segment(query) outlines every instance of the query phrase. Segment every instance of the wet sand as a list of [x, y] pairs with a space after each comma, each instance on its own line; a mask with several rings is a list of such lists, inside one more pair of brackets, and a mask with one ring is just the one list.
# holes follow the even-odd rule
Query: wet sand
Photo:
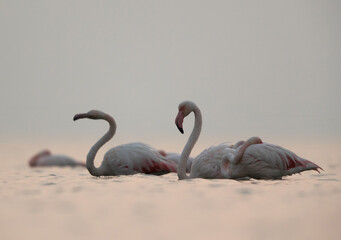
[[[175, 173], [160, 176], [150, 176], [141, 174], [129, 176], [95, 178], [91, 176], [85, 168], [60, 168], [54, 167], [30, 169], [26, 160], [40, 148], [32, 150], [32, 145], [18, 147], [14, 145], [2, 143], [1, 156], [2, 167], [0, 171], [0, 202], [1, 212], [0, 217], [1, 239], [134, 239], [297, 239], [339, 239], [341, 232], [339, 225], [341, 221], [341, 163], [338, 153], [330, 151], [328, 155], [321, 151], [312, 151], [310, 145], [299, 153], [320, 165], [326, 170], [320, 174], [311, 171], [274, 181], [256, 180], [245, 181], [196, 179], [192, 180], [178, 181]], [[85, 156], [87, 148], [69, 150], [70, 155], [80, 152]], [[326, 144], [324, 151], [331, 147]], [[321, 152], [318, 157], [315, 152]]]

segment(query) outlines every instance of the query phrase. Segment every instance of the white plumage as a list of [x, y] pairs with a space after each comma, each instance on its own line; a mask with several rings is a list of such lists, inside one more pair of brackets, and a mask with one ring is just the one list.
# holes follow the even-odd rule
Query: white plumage
[[239, 149], [241, 158], [239, 160], [235, 159], [238, 154], [238, 152], [233, 155], [227, 155], [223, 162], [222, 172], [224, 177], [229, 178], [238, 178], [249, 177], [257, 179], [280, 179], [284, 176], [290, 175], [304, 171], [321, 169], [319, 166], [312, 162], [298, 156], [291, 151], [276, 145], [261, 142], [256, 144], [248, 143], [250, 140], [245, 143], [246, 144], [245, 151], [241, 146]]
[[189, 178], [204, 178], [211, 179], [220, 178], [224, 178], [222, 174], [221, 167], [221, 163], [224, 156], [229, 153], [234, 154], [235, 150], [231, 148], [231, 146], [227, 144], [221, 144], [216, 146], [212, 146], [206, 149], [197, 156], [193, 161], [192, 166], [190, 172]]

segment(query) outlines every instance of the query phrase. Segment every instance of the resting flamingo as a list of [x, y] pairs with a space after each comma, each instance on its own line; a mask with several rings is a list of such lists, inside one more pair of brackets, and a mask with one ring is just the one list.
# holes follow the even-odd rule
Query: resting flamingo
[[74, 115], [74, 121], [85, 118], [96, 120], [101, 119], [107, 121], [109, 124], [109, 129], [107, 133], [94, 144], [87, 155], [86, 166], [92, 176], [104, 176], [127, 175], [139, 173], [154, 174], [158, 175], [177, 171], [177, 165], [171, 161], [164, 158], [159, 152], [148, 145], [137, 142], [120, 145], [107, 151], [104, 157], [102, 164], [97, 169], [94, 165], [94, 161], [96, 154], [101, 147], [113, 137], [116, 131], [116, 122], [111, 116], [98, 110], [92, 110], [87, 113], [82, 113]]
[[234, 178], [232, 179], [248, 177], [258, 179], [280, 179], [285, 176], [309, 170], [315, 170], [319, 172], [320, 167], [314, 163], [298, 156], [294, 153], [282, 147], [264, 142], [258, 137], [252, 137], [245, 142], [239, 147], [234, 155], [228, 153], [224, 158], [222, 162], [222, 173], [225, 178]]
[[59, 155], [53, 154], [53, 156], [49, 150], [43, 150], [32, 157], [29, 161], [29, 166], [32, 167], [54, 166], [73, 166], [71, 167], [80, 166], [85, 167], [85, 163], [77, 161], [67, 156], [63, 155]]
[[[178, 167], [178, 175], [179, 179], [194, 178], [235, 178], [252, 177], [260, 179], [279, 178], [283, 176], [307, 170], [318, 170], [320, 167], [310, 161], [299, 158], [288, 150], [271, 144], [266, 144], [258, 145], [262, 141], [258, 138], [252, 138], [246, 141], [240, 141], [232, 146], [222, 144], [208, 148], [198, 155], [193, 161], [189, 177], [186, 173], [186, 163], [191, 151], [199, 137], [202, 125], [202, 118], [200, 110], [195, 103], [189, 101], [185, 101], [179, 104], [179, 111], [175, 120], [176, 125], [181, 133], [183, 133], [183, 119], [194, 111], [195, 119], [194, 127], [191, 134], [181, 154], [180, 161]], [[243, 160], [250, 155], [250, 152], [256, 154], [258, 158], [254, 160], [253, 165], [259, 164], [259, 167], [251, 167], [252, 157], [247, 158], [249, 161]], [[270, 162], [273, 167], [272, 171], [281, 173], [283, 175], [268, 174], [269, 169], [264, 166]], [[232, 172], [236, 169], [246, 172], [245, 174], [239, 174]], [[281, 171], [280, 167], [285, 165], [286, 171]], [[264, 149], [255, 153], [253, 149]], [[230, 168], [234, 164], [239, 168]]]

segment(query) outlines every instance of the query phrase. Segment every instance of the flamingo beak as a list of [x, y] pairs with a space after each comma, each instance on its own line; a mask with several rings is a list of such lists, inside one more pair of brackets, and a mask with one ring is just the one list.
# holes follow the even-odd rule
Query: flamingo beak
[[176, 117], [175, 122], [176, 125], [179, 130], [183, 135], [184, 132], [183, 127], [183, 123], [184, 115], [182, 111], [179, 111]]
[[79, 119], [88, 118], [87, 114], [85, 113], [79, 113], [81, 114], [76, 114], [73, 119], [75, 121]]

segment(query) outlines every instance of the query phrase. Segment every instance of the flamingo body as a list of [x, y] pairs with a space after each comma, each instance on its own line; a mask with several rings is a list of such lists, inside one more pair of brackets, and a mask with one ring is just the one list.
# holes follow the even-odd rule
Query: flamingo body
[[194, 159], [191, 167], [190, 172], [189, 178], [205, 178], [210, 179], [221, 178], [225, 178], [222, 174], [221, 167], [221, 162], [223, 158], [226, 154], [234, 154], [235, 150], [231, 148], [231, 146], [227, 144], [221, 144], [216, 146], [212, 146], [206, 149], [202, 152]]
[[297, 156], [296, 154], [289, 150], [279, 146], [267, 143], [261, 143], [248, 146], [243, 154], [241, 161], [237, 164], [233, 160], [228, 163], [225, 163], [224, 167], [222, 168], [224, 177], [229, 178], [238, 178], [249, 177], [257, 179], [281, 179], [282, 177], [309, 170], [316, 170], [321, 169], [319, 166], [312, 162]]
[[29, 164], [32, 167], [36, 167], [55, 166], [62, 166], [60, 167], [69, 166], [73, 167], [78, 166], [85, 166], [85, 163], [77, 161], [70, 157], [63, 155], [51, 154], [49, 150], [45, 150], [37, 154], [30, 159]]
[[105, 155], [102, 163], [100, 167], [103, 171], [103, 175], [127, 175], [139, 173], [152, 174], [162, 174], [172, 172], [176, 172], [177, 168], [176, 164], [170, 161], [165, 158], [157, 151], [148, 145], [143, 143], [136, 142], [120, 145], [109, 150]]

